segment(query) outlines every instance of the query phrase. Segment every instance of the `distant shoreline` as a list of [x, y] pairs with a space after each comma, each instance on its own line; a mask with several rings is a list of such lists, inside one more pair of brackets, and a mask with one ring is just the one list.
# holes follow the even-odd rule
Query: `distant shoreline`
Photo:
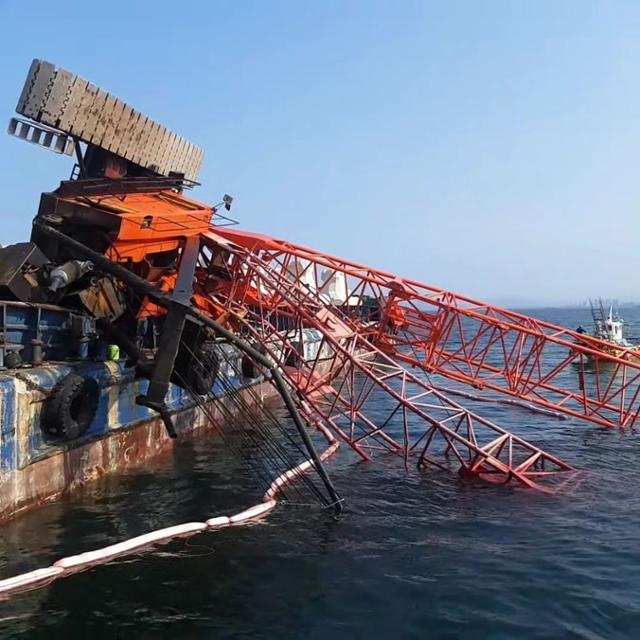
[[[580, 304], [525, 304], [509, 305], [489, 303], [515, 311], [521, 311], [545, 309], [570, 310], [578, 310], [589, 309], [588, 303]], [[640, 303], [621, 303], [619, 304], [614, 304], [614, 308], [619, 310], [630, 309], [640, 309]]]

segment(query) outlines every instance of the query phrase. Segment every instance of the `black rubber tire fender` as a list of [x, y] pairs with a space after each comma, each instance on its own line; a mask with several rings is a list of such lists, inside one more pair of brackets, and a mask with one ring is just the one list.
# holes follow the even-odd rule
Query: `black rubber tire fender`
[[93, 420], [97, 411], [100, 394], [100, 388], [98, 383], [95, 379], [75, 373], [71, 373], [56, 384], [44, 404], [41, 417], [41, 424], [44, 431], [50, 435], [70, 440], [74, 439], [84, 434]]

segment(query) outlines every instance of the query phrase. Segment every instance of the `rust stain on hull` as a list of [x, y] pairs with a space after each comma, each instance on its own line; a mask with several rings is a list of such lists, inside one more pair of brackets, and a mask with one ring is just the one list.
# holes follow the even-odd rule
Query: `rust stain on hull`
[[[224, 428], [223, 418], [213, 402], [208, 404], [207, 413], [196, 407], [175, 414], [176, 430], [180, 434], [177, 441], [168, 437], [164, 425], [158, 416], [127, 428], [113, 431], [101, 438], [66, 451], [61, 451], [12, 473], [0, 486], [0, 523], [62, 496], [71, 494], [105, 475], [139, 468], [149, 460], [172, 449], [184, 440], [215, 432], [216, 427]], [[277, 394], [269, 384], [263, 383], [250, 392], [244, 391], [245, 400], [251, 402], [256, 389], [264, 400], [271, 400]]]

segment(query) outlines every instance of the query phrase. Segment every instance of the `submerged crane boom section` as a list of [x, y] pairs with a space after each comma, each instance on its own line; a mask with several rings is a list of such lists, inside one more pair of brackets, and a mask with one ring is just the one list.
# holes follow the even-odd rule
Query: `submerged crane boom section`
[[634, 349], [617, 349], [613, 355], [609, 343], [515, 312], [477, 301], [463, 296], [283, 241], [234, 229], [218, 229], [218, 235], [258, 256], [273, 270], [304, 281], [325, 302], [340, 309], [383, 351], [412, 367], [440, 375], [475, 388], [524, 400], [547, 409], [609, 427], [631, 427], [636, 423], [640, 409], [640, 357]]

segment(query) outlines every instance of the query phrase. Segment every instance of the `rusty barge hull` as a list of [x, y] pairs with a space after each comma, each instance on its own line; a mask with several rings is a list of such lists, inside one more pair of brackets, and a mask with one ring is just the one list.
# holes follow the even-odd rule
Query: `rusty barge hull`
[[[136, 404], [136, 396], [145, 389], [147, 381], [133, 379], [133, 371], [115, 361], [80, 367], [86, 375], [89, 368], [102, 387], [98, 412], [86, 434], [71, 443], [50, 442], [40, 427], [40, 413], [49, 388], [75, 368], [65, 364], [56, 364], [35, 368], [0, 373], [0, 523], [61, 496], [71, 494], [104, 476], [141, 467], [150, 459], [173, 448], [177, 443], [189, 438], [215, 436], [215, 430], [224, 428], [224, 421], [217, 402], [210, 401], [202, 409], [180, 388], [172, 386], [169, 404], [180, 440], [170, 438], [161, 419], [155, 412]], [[272, 385], [256, 379], [237, 380], [236, 384], [247, 402], [275, 399], [276, 394]], [[233, 404], [228, 402], [228, 410], [233, 410]]]

